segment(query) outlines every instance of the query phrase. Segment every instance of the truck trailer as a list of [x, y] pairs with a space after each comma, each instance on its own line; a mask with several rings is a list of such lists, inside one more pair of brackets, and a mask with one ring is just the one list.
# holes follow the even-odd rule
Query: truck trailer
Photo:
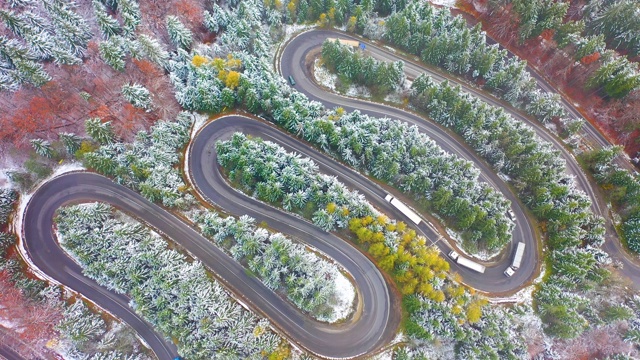
[[389, 194], [387, 194], [385, 198], [385, 200], [389, 202], [406, 216], [417, 225], [421, 223], [421, 218], [413, 211], [409, 208], [403, 203]]
[[524, 253], [525, 247], [525, 243], [521, 242], [519, 242], [517, 246], [516, 252], [514, 258], [513, 258], [511, 266], [505, 270], [504, 274], [509, 277], [511, 277], [520, 266]]
[[486, 269], [485, 265], [480, 264], [465, 258], [461, 256], [455, 251], [450, 251], [449, 256], [458, 264], [480, 273], [484, 273]]

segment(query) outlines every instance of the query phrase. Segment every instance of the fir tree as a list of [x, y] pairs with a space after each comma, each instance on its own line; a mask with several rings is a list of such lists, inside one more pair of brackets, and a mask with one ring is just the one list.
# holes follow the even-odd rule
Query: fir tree
[[167, 16], [166, 20], [166, 24], [168, 33], [171, 40], [177, 47], [181, 48], [188, 49], [193, 41], [193, 36], [190, 30], [175, 16]]

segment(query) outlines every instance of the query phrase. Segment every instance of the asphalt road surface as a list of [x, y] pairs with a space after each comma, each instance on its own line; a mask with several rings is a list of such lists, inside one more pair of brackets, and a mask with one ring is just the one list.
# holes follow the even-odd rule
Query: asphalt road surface
[[[481, 160], [455, 135], [446, 136], [449, 131], [422, 116], [407, 116], [407, 112], [389, 106], [341, 96], [324, 90], [315, 83], [306, 65], [309, 55], [319, 50], [323, 41], [328, 38], [341, 38], [360, 41], [366, 43], [366, 52], [376, 58], [387, 61], [403, 61], [407, 79], [413, 79], [426, 72], [436, 81], [448, 80], [474, 96], [491, 105], [501, 107], [516, 119], [529, 125], [540, 138], [552, 144], [565, 160], [567, 173], [575, 178], [578, 188], [584, 191], [592, 201], [592, 211], [606, 220], [605, 226], [606, 230], [605, 243], [602, 247], [613, 259], [623, 265], [621, 273], [630, 278], [636, 286], [640, 286], [640, 265], [623, 249], [613, 225], [609, 211], [598, 189], [589, 179], [571, 153], [565, 146], [562, 141], [537, 122], [533, 121], [509, 104], [462, 81], [420, 64], [412, 59], [400, 55], [359, 38], [334, 30], [311, 30], [297, 36], [287, 43], [281, 54], [278, 71], [286, 78], [291, 74], [296, 80], [296, 89], [306, 94], [310, 99], [322, 102], [327, 108], [340, 106], [348, 110], [359, 109], [363, 112], [375, 116], [386, 116], [415, 124], [446, 151], [457, 154], [475, 163], [482, 172], [481, 179], [489, 182], [501, 191], [514, 205], [518, 226], [525, 224], [525, 217], [514, 201], [513, 196], [499, 184], [503, 181], [492, 176], [493, 170]], [[605, 138], [586, 121], [584, 129], [588, 136], [593, 136], [599, 144], [608, 144]], [[545, 91], [554, 91], [539, 75], [532, 73]], [[563, 103], [574, 117], [579, 117], [579, 112], [563, 98]], [[535, 241], [528, 241], [523, 261], [532, 256], [530, 244]], [[623, 168], [633, 169], [628, 161], [621, 159]], [[509, 250], [513, 255], [514, 245]], [[514, 234], [514, 240], [519, 238]], [[417, 122], [423, 123], [421, 127]]]
[[[513, 240], [500, 260], [489, 265], [484, 275], [452, 263], [452, 268], [463, 276], [465, 283], [480, 290], [489, 292], [498, 291], [503, 292], [513, 290], [535, 277], [540, 264], [539, 245], [522, 206], [515, 195], [506, 183], [492, 170], [491, 166], [466, 145], [461, 138], [443, 127], [417, 114], [392, 107], [359, 99], [348, 98], [328, 92], [321, 88], [312, 80], [312, 76], [305, 64], [307, 55], [318, 48], [327, 37], [349, 37], [330, 30], [313, 30], [299, 35], [288, 43], [282, 52], [280, 64], [280, 71], [284, 77], [293, 76], [296, 81], [295, 88], [313, 100], [321, 102], [328, 108], [341, 107], [348, 111], [358, 110], [366, 114], [377, 117], [386, 117], [401, 120], [415, 126], [432, 139], [444, 150], [472, 162], [481, 171], [480, 180], [487, 182], [511, 201], [516, 218], [516, 227], [513, 233]], [[519, 270], [510, 279], [502, 273], [509, 265], [518, 241], [526, 244], [525, 256]], [[426, 232], [427, 237], [434, 242], [446, 253], [450, 248], [443, 242], [437, 240], [441, 237], [435, 232]], [[408, 200], [405, 196], [400, 199]]]
[[[75, 202], [98, 201], [109, 203], [136, 217], [177, 242], [216, 274], [218, 278], [255, 311], [271, 319], [275, 325], [294, 341], [308, 350], [324, 357], [347, 358], [374, 351], [390, 341], [394, 335], [400, 320], [399, 307], [380, 271], [360, 252], [343, 241], [291, 215], [262, 207], [265, 214], [261, 215], [260, 204], [235, 191], [223, 182], [209, 188], [209, 183], [197, 184], [204, 194], [211, 196], [227, 210], [238, 215], [246, 214], [255, 215], [258, 221], [266, 220], [271, 225], [288, 234], [308, 242], [338, 261], [355, 278], [361, 310], [359, 316], [339, 325], [330, 325], [312, 320], [266, 287], [255, 277], [248, 275], [243, 267], [182, 220], [130, 190], [99, 175], [88, 173], [71, 173], [52, 179], [35, 192], [26, 211], [25, 242], [29, 256], [38, 268], [57, 281], [82, 294], [132, 326], [161, 359], [173, 359], [175, 348], [154, 332], [152, 326], [139, 318], [128, 306], [128, 298], [104, 289], [83, 275], [80, 267], [59, 247], [52, 230], [54, 211], [64, 204]], [[199, 154], [205, 154], [208, 149], [200, 146], [208, 140], [198, 138], [191, 148], [194, 163], [202, 162]], [[207, 168], [218, 169], [212, 163]], [[204, 174], [212, 174], [205, 169]]]
[[0, 360], [27, 360], [9, 347], [4, 345], [0, 345]]

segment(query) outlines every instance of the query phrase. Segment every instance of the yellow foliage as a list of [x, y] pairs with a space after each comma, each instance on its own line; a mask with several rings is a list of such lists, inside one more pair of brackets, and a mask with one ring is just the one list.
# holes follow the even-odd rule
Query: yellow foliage
[[470, 323], [474, 323], [480, 320], [482, 316], [482, 305], [480, 302], [476, 301], [472, 301], [467, 308], [466, 315], [467, 319]]
[[445, 300], [445, 293], [440, 290], [436, 290], [438, 291], [433, 292], [431, 298], [433, 301], [437, 302], [441, 302]]
[[358, 229], [357, 228], [356, 235], [361, 242], [366, 242], [364, 243], [371, 241], [371, 239], [373, 235], [372, 231], [365, 227], [362, 227]]
[[377, 221], [379, 225], [384, 226], [387, 224], [388, 218], [384, 215], [380, 215], [377, 217]]
[[192, 59], [192, 64], [197, 67], [199, 67], [202, 65], [207, 63], [208, 61], [209, 60], [205, 57], [200, 55], [194, 55]]
[[330, 9], [328, 13], [328, 17], [332, 25], [335, 21], [335, 15], [336, 11], [334, 7], [330, 8]]
[[348, 20], [347, 25], [347, 31], [351, 33], [353, 33], [355, 30], [357, 19], [355, 16], [351, 16]]
[[395, 254], [389, 254], [380, 260], [378, 264], [382, 270], [389, 272], [393, 270], [395, 266], [396, 256]]
[[384, 233], [380, 232], [375, 232], [373, 235], [371, 242], [376, 243], [383, 242], [385, 237], [384, 238]]
[[225, 81], [225, 86], [233, 90], [234, 89], [239, 85], [239, 83], [241, 75], [239, 72], [233, 71], [229, 71]]
[[405, 223], [401, 221], [396, 223], [396, 231], [399, 233], [403, 233], [406, 229], [406, 223]]
[[367, 226], [373, 222], [373, 218], [371, 216], [367, 216], [362, 219], [362, 224], [363, 226]]
[[92, 152], [98, 148], [98, 145], [86, 140], [82, 141], [79, 149], [74, 154], [77, 159], [82, 160], [84, 156], [85, 153]]
[[223, 59], [219, 58], [214, 58], [211, 63], [214, 67], [215, 68], [219, 71], [223, 70], [225, 65], [225, 61]]
[[329, 214], [331, 214], [335, 213], [336, 209], [337, 209], [337, 205], [335, 203], [331, 202], [327, 205], [326, 209]]
[[348, 208], [347, 207], [343, 207], [342, 210], [342, 215], [346, 217], [347, 216], [351, 213], [350, 212]]
[[290, 347], [287, 343], [283, 341], [276, 349], [275, 351], [270, 354], [269, 353], [268, 360], [281, 360], [288, 359], [291, 355], [291, 351]]
[[290, 16], [294, 21], [295, 23], [296, 7], [297, 7], [295, 2], [294, 1], [290, 1], [287, 6]]
[[433, 291], [433, 286], [429, 283], [423, 282], [419, 284], [418, 288], [418, 292], [427, 297], [431, 297], [430, 296]]
[[382, 243], [373, 243], [369, 248], [369, 253], [377, 259], [381, 259], [382, 258], [390, 253], [390, 249], [387, 247]]
[[415, 290], [418, 284], [418, 283], [417, 279], [413, 278], [403, 284], [401, 288], [401, 291], [403, 295], [410, 295], [415, 293]]
[[227, 58], [226, 65], [229, 69], [233, 69], [236, 70], [240, 69], [242, 65], [242, 61], [233, 57], [232, 54], [228, 54]]
[[319, 17], [318, 21], [318, 25], [321, 27], [327, 27], [329, 24], [329, 20], [326, 13], [322, 13]]
[[226, 80], [228, 73], [227, 71], [223, 69], [224, 70], [220, 70], [218, 74], [218, 79], [222, 81], [223, 83], [227, 81]]
[[454, 315], [457, 315], [461, 313], [462, 311], [462, 307], [456, 305], [452, 307], [452, 310], [451, 310]]
[[352, 218], [349, 222], [349, 230], [355, 233], [358, 229], [362, 228], [362, 219], [358, 218]]
[[262, 335], [265, 331], [265, 329], [261, 326], [256, 326], [254, 329], [253, 333], [254, 337], [258, 337]]

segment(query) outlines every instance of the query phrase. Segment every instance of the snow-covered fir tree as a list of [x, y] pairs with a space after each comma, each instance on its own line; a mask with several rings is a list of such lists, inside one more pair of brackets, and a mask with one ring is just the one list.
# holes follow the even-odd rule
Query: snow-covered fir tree
[[131, 84], [127, 84], [123, 85], [121, 91], [124, 98], [128, 101], [135, 107], [143, 109], [150, 111], [152, 108], [152, 101], [151, 94], [148, 89], [141, 85], [136, 83]]
[[186, 49], [190, 48], [191, 44], [193, 41], [193, 36], [191, 31], [175, 16], [166, 16], [166, 23], [167, 31], [171, 40], [177, 47]]

